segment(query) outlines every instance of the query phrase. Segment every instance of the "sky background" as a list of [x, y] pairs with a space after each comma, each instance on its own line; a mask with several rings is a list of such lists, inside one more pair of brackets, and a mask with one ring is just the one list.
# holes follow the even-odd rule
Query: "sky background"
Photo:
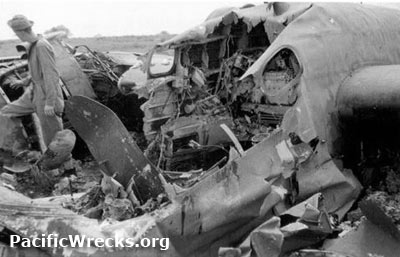
[[23, 14], [31, 20], [35, 22], [34, 29], [35, 33], [41, 33], [53, 27], [61, 24], [70, 29], [73, 37], [91, 37], [96, 35], [109, 36], [136, 35], [145, 35], [156, 34], [162, 31], [166, 31], [172, 34], [179, 33], [202, 22], [208, 15], [212, 11], [217, 8], [227, 6], [241, 6], [250, 2], [257, 4], [264, 3], [260, 1], [227, 0], [185, 1], [159, 1], [149, 0], [145, 1], [135, 0], [136, 1], [128, 0], [0, 0], [0, 40], [11, 39], [16, 39], [16, 37], [7, 24], [7, 21], [12, 18], [15, 14]]
[[162, 31], [166, 31], [172, 34], [180, 33], [204, 21], [210, 12], [219, 7], [232, 6], [240, 7], [247, 3], [260, 4], [264, 1], [250, 0], [147, 0], [25, 0], [0, 0], [0, 40], [11, 39], [16, 39], [16, 37], [7, 24], [7, 21], [12, 18], [15, 14], [23, 14], [35, 22], [34, 31], [37, 33], [41, 33], [57, 25], [63, 25], [70, 29], [73, 37], [90, 37], [98, 35], [107, 36], [138, 35], [147, 35], [156, 34]]

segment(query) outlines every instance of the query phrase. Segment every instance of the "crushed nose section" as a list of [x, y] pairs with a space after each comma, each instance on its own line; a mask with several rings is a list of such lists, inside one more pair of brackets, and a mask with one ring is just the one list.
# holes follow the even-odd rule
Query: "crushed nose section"
[[92, 154], [102, 166], [102, 170], [109, 176], [113, 177], [126, 188], [130, 185], [142, 204], [152, 197], [156, 197], [165, 191], [157, 169], [148, 160], [143, 154], [119, 119], [110, 109], [99, 103], [86, 97], [80, 96], [73, 96], [70, 100], [66, 102], [66, 113], [69, 120], [78, 133], [87, 144]]

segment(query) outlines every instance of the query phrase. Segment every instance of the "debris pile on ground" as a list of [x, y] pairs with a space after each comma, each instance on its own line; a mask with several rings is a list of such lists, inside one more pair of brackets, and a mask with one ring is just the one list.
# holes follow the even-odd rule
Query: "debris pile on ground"
[[391, 153], [392, 158], [387, 159], [384, 164], [373, 169], [369, 168], [365, 168], [362, 172], [363, 176], [369, 178], [364, 181], [364, 186], [367, 188], [366, 195], [362, 201], [369, 201], [373, 203], [383, 211], [386, 216], [390, 218], [400, 231], [400, 163], [395, 153]]
[[89, 189], [95, 186], [98, 182], [96, 181], [87, 181], [87, 177], [83, 176], [82, 172], [77, 174], [78, 175], [72, 175], [68, 177], [63, 177], [56, 185], [55, 183], [54, 189], [52, 193], [54, 195], [63, 195], [76, 193], [85, 192]]
[[131, 201], [125, 198], [126, 199], [116, 199], [110, 195], [107, 195], [104, 201], [103, 206], [103, 212], [102, 219], [111, 219], [119, 221], [125, 220], [137, 216], [136, 214], [135, 216], [135, 211], [133, 205]]
[[32, 170], [20, 173], [14, 173], [4, 172], [1, 176], [6, 178], [11, 177], [15, 180], [15, 184], [9, 183], [15, 187], [15, 190], [31, 198], [37, 198], [67, 194], [70, 194], [84, 192], [96, 185], [100, 179], [101, 175], [98, 171], [98, 167], [93, 162], [83, 163], [83, 164], [79, 161], [74, 161], [72, 170], [57, 169], [45, 172], [46, 177], [50, 183], [46, 183], [47, 187], [42, 184], [38, 184], [35, 174]]
[[[18, 183], [16, 187], [16, 191], [20, 192], [25, 195], [31, 198], [39, 198], [44, 197], [51, 196], [53, 189], [54, 188], [50, 186], [48, 187], [44, 187], [36, 182], [36, 179], [34, 175], [29, 171], [27, 172], [15, 174], [16, 175], [16, 179]], [[53, 185], [58, 182], [59, 176], [58, 174], [54, 176], [53, 174], [48, 177], [52, 179]]]
[[381, 191], [377, 191], [370, 193], [366, 198], [367, 200], [371, 200], [376, 203], [393, 222], [396, 225], [398, 230], [400, 231], [400, 194], [392, 194], [392, 195], [387, 192]]
[[104, 195], [101, 189], [101, 187], [99, 184], [91, 188], [82, 196], [72, 203], [64, 207], [71, 209], [76, 212], [80, 214], [85, 214], [86, 217], [92, 218], [101, 217], [102, 213], [101, 207], [99, 203], [103, 201], [104, 201]]
[[386, 180], [386, 184], [387, 192], [390, 194], [398, 194], [399, 199], [400, 197], [400, 173], [398, 170], [397, 172], [392, 169], [390, 169], [387, 173]]
[[347, 212], [346, 219], [338, 225], [338, 229], [342, 231], [338, 234], [339, 237], [343, 237], [345, 235], [349, 232], [354, 230], [358, 228], [358, 227], [365, 218], [365, 217], [360, 208], [358, 208], [348, 213]]
[[101, 220], [113, 220], [120, 221], [125, 220], [151, 212], [163, 206], [169, 202], [169, 200], [165, 194], [161, 194], [156, 198], [152, 198], [142, 204], [137, 200], [132, 191], [129, 193], [116, 181], [107, 175], [103, 175], [101, 182], [94, 185], [83, 195], [74, 202], [70, 204], [66, 207], [78, 213], [90, 218]]
[[129, 198], [116, 198], [109, 194], [106, 197], [102, 191], [101, 186], [97, 185], [90, 190], [85, 194], [75, 201], [73, 205], [67, 207], [87, 217], [102, 220], [110, 219], [120, 221], [125, 220], [142, 215], [145, 213], [149, 213], [165, 205], [169, 202], [168, 198], [164, 195], [160, 194], [156, 199], [150, 199], [145, 203], [141, 205], [135, 205]]

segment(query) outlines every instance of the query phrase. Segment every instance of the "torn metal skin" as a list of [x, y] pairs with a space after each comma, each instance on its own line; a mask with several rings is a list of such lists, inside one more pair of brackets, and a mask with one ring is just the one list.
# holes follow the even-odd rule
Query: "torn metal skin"
[[[343, 117], [338, 110], [340, 91], [348, 78], [358, 69], [376, 65], [393, 65], [400, 64], [398, 23], [400, 14], [398, 10], [358, 4], [308, 4], [294, 5], [278, 3], [259, 7], [254, 13], [247, 9], [233, 10], [229, 9], [213, 13], [202, 26], [164, 43], [162, 47], [175, 49], [173, 63], [168, 59], [162, 73], [151, 70], [151, 52], [147, 61], [148, 85], [134, 84], [132, 90], [150, 97], [144, 106], [144, 131], [149, 140], [161, 131], [172, 140], [179, 137], [175, 131], [184, 135], [185, 129], [198, 135], [208, 130], [203, 117], [225, 117], [225, 106], [239, 104], [237, 115], [226, 115], [228, 121], [244, 119], [250, 125], [253, 121], [242, 111], [250, 106], [259, 111], [256, 116], [258, 121], [267, 120], [266, 125], [273, 128], [263, 138], [243, 151], [231, 144], [226, 161], [207, 168], [203, 167], [198, 180], [185, 187], [160, 179], [171, 203], [166, 206], [142, 216], [115, 223], [98, 225], [97, 220], [89, 219], [55, 206], [56, 202], [47, 200], [30, 200], [16, 195], [1, 187], [7, 197], [1, 202], [0, 225], [15, 233], [27, 236], [44, 233], [75, 234], [104, 238], [115, 235], [139, 238], [170, 237], [170, 248], [166, 251], [153, 248], [98, 249], [94, 247], [86, 248], [43, 249], [47, 254], [55, 256], [108, 256], [112, 250], [112, 256], [138, 255], [143, 256], [217, 256], [220, 247], [238, 247], [254, 231], [253, 250], [262, 250], [268, 242], [274, 250], [271, 254], [279, 255], [285, 242], [280, 236], [286, 232], [276, 218], [288, 212], [296, 215], [297, 206], [291, 207], [317, 194], [322, 194], [324, 198], [323, 210], [313, 205], [298, 216], [305, 221], [317, 224], [313, 231], [324, 238], [332, 229], [327, 215], [336, 215], [340, 221], [360, 194], [361, 185], [349, 169], [344, 169], [341, 154], [345, 152], [339, 123]], [[252, 58], [249, 66], [240, 61], [223, 64], [246, 68], [224, 81], [219, 62], [213, 74], [209, 59], [218, 55], [225, 61], [234, 56], [204, 54], [204, 48], [209, 43], [228, 39], [223, 33], [217, 37], [207, 37], [219, 28], [232, 29], [225, 24], [237, 24], [241, 20], [247, 32], [261, 24], [270, 42], [262, 46], [264, 53], [254, 58], [245, 55], [241, 60]], [[205, 96], [211, 84], [211, 92], [219, 93], [217, 101], [196, 110], [196, 104], [202, 99], [213, 100]], [[192, 67], [181, 65], [185, 58], [199, 65]], [[248, 142], [249, 138], [235, 134], [239, 142]], [[282, 29], [277, 36], [270, 29], [276, 26]], [[207, 146], [207, 139], [201, 144], [194, 140], [193, 145]], [[111, 135], [107, 140], [119, 139], [119, 135]], [[160, 176], [166, 171], [155, 167]], [[277, 240], [269, 241], [271, 234], [276, 235]], [[197, 122], [185, 123], [189, 118]], [[220, 115], [210, 115], [216, 110]], [[143, 154], [135, 148], [135, 154]], [[196, 54], [190, 50], [203, 52]], [[263, 241], [263, 231], [267, 231]]]

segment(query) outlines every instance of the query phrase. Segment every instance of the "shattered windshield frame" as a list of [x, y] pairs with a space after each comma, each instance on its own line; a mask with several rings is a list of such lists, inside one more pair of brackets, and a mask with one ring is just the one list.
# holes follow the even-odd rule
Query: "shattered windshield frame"
[[[176, 49], [172, 48], [164, 48], [156, 47], [148, 54], [150, 55], [148, 59], [147, 60], [147, 70], [150, 78], [156, 78], [166, 76], [174, 73], [176, 65], [177, 53]], [[162, 70], [163, 66], [166, 66], [172, 64], [169, 69], [166, 71]], [[165, 52], [170, 52], [171, 50], [172, 54], [165, 54]]]

